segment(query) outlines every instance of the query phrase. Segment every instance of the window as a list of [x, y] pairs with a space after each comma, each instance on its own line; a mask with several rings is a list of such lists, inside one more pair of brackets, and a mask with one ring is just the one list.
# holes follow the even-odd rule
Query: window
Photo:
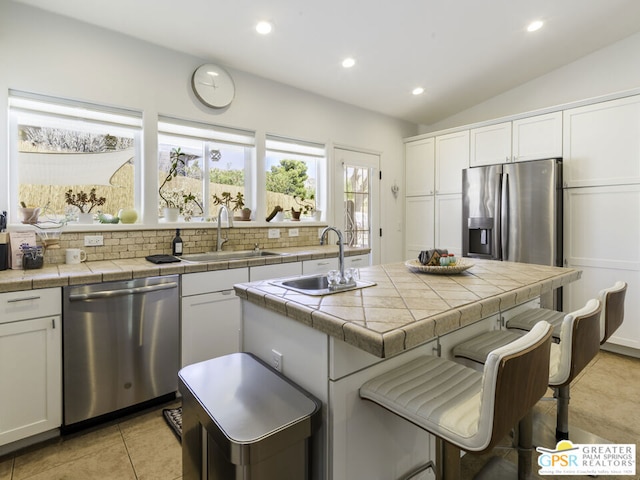
[[266, 171], [266, 212], [270, 214], [276, 206], [282, 207], [287, 217], [295, 219], [299, 215], [312, 215], [317, 211], [321, 211], [323, 206], [326, 172], [326, 159], [324, 145], [292, 140], [274, 136], [267, 136], [265, 165]]
[[10, 113], [11, 172], [10, 197], [12, 205], [40, 209], [40, 221], [75, 221], [81, 212], [94, 214], [99, 212], [115, 214], [122, 208], [140, 205], [139, 167], [141, 136], [141, 113], [137, 112], [10, 91], [9, 99]]
[[[159, 122], [158, 173], [158, 198], [161, 217], [166, 221], [175, 221], [163, 208], [170, 207], [177, 208], [183, 220], [187, 221], [197, 217], [205, 218], [216, 214], [220, 204], [224, 204], [237, 213], [243, 206], [252, 207], [252, 190], [250, 186], [251, 175], [255, 162], [254, 134], [250, 132], [162, 117]], [[174, 176], [167, 182], [169, 169], [173, 163], [177, 163]]]

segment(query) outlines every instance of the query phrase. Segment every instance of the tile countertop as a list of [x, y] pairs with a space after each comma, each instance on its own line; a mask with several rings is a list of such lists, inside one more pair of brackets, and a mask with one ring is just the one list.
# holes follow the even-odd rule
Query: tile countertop
[[360, 279], [376, 282], [376, 286], [322, 296], [309, 296], [272, 285], [267, 281], [235, 285], [236, 294], [245, 300], [275, 311], [381, 358], [390, 357], [426, 342], [436, 337], [537, 297], [579, 279], [582, 271], [573, 269], [518, 263], [474, 259], [469, 270], [457, 275], [437, 275], [411, 272], [403, 263], [397, 263], [360, 268]]
[[[139, 258], [86, 262], [74, 265], [61, 264], [57, 265], [46, 265], [42, 268], [30, 270], [10, 270], [0, 271], [0, 293], [72, 285], [80, 285], [163, 275], [179, 274], [276, 264], [337, 257], [339, 248], [335, 245], [295, 247], [276, 249], [267, 249], [263, 251], [281, 253], [283, 256], [271, 256], [229, 261], [218, 261], [197, 263], [184, 262], [156, 265], [143, 258]], [[370, 249], [345, 247], [345, 256], [359, 255], [369, 253]]]

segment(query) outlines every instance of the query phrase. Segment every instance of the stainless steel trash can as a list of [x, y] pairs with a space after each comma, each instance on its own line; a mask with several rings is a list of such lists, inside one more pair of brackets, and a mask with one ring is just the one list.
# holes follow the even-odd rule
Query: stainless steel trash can
[[182, 395], [182, 438], [183, 480], [227, 480], [231, 479], [260, 480], [305, 479], [309, 477], [309, 445], [314, 431], [321, 425], [321, 402], [250, 354], [236, 353], [187, 366], [179, 371], [179, 388]]

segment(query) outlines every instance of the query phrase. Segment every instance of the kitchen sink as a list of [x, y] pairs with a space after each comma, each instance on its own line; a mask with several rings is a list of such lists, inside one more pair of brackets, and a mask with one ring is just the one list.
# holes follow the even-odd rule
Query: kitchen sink
[[206, 262], [223, 261], [238, 260], [254, 258], [278, 256], [287, 255], [285, 254], [263, 251], [248, 250], [244, 251], [227, 251], [209, 252], [197, 254], [190, 254], [182, 255], [181, 259], [188, 262]]
[[333, 294], [351, 290], [360, 289], [376, 285], [377, 283], [358, 280], [353, 281], [350, 283], [329, 286], [328, 275], [312, 275], [269, 282], [273, 285], [308, 295], [316, 296]]

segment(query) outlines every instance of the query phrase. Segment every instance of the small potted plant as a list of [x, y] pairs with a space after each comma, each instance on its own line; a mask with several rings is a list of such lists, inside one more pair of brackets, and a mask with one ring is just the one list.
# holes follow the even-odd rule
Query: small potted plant
[[[214, 205], [225, 205], [229, 210], [233, 212], [238, 211], [242, 212], [245, 207], [243, 194], [241, 192], [237, 192], [235, 197], [229, 192], [222, 192], [220, 196], [213, 194], [213, 201]], [[250, 216], [250, 210], [249, 213]]]
[[307, 214], [315, 212], [315, 206], [314, 197], [312, 194], [309, 199], [306, 199], [305, 196], [294, 196], [294, 201], [300, 206], [299, 210], [295, 210], [295, 208], [291, 207], [292, 220], [300, 220], [301, 213]]
[[88, 194], [81, 190], [76, 193], [75, 194], [71, 188], [65, 194], [65, 199], [66, 203], [79, 209], [78, 221], [81, 223], [93, 223], [93, 216], [91, 212], [95, 207], [104, 205], [106, 202], [106, 197], [98, 197], [96, 194], [96, 189], [94, 186]]
[[244, 221], [249, 221], [251, 216], [251, 209], [247, 207], [244, 207], [241, 211], [241, 219]]
[[178, 220], [178, 216], [180, 212], [179, 206], [176, 200], [167, 192], [163, 192], [167, 184], [173, 180], [178, 174], [180, 167], [186, 167], [185, 154], [180, 148], [173, 148], [170, 153], [170, 157], [171, 163], [166, 175], [158, 190], [159, 195], [164, 203], [164, 210], [163, 210], [165, 221], [174, 222]]

